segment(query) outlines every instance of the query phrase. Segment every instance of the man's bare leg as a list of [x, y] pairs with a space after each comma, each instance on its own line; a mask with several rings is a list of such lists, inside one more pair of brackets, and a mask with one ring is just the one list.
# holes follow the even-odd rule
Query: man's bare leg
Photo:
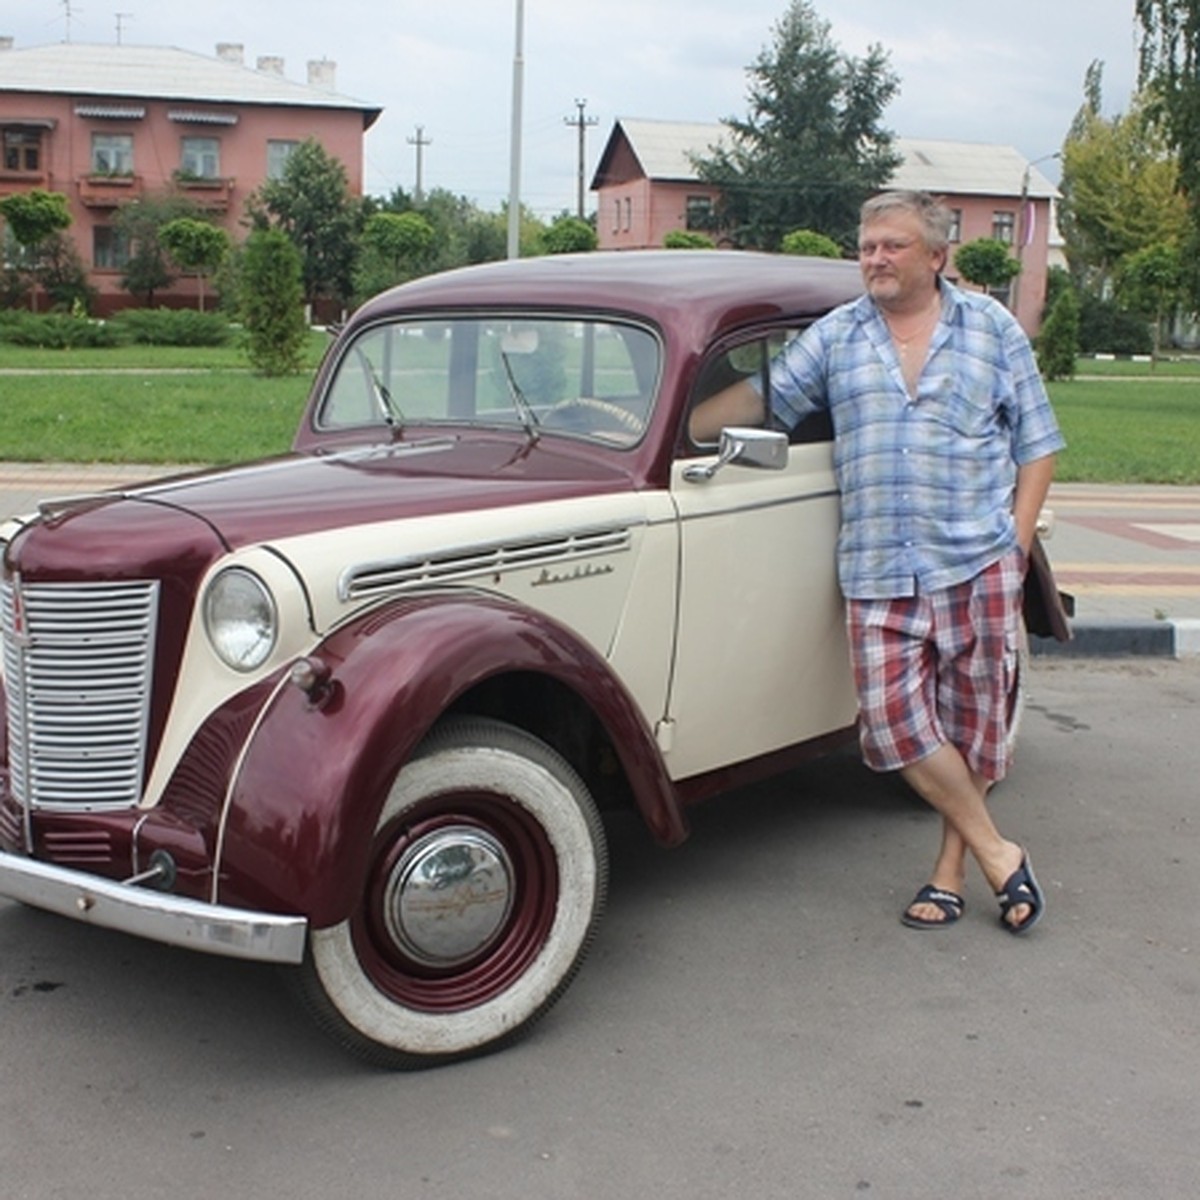
[[[966, 851], [974, 856], [993, 891], [1000, 891], [1011, 875], [1021, 866], [1023, 855], [1021, 846], [1001, 837], [986, 806], [987, 781], [970, 770], [962, 756], [954, 746], [945, 743], [934, 753], [902, 770], [901, 774], [913, 789], [942, 815], [944, 823], [942, 844], [931, 881], [937, 887], [960, 892], [964, 884]], [[1032, 912], [1029, 905], [1015, 905], [1006, 916], [1011, 925], [1020, 926]], [[931, 919], [938, 918], [931, 905], [913, 907], [913, 913]]]

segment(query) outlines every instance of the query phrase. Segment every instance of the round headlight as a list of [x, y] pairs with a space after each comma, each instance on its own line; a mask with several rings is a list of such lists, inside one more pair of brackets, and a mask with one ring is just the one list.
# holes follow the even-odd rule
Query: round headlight
[[275, 645], [278, 624], [274, 601], [266, 586], [257, 576], [242, 568], [230, 568], [220, 573], [212, 582], [205, 598], [204, 614], [207, 632], [216, 653], [229, 667], [239, 671], [249, 671], [258, 667], [267, 659]]

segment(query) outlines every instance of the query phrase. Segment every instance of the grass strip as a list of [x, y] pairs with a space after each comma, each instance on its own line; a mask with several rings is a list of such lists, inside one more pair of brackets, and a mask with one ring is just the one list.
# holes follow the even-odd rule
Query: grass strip
[[[286, 450], [290, 445], [305, 402], [312, 374], [274, 380], [251, 374], [237, 348], [165, 348], [130, 346], [104, 350], [40, 351], [0, 345], [0, 370], [47, 372], [39, 374], [0, 374], [0, 460], [45, 462], [230, 463]], [[1080, 379], [1050, 384], [1050, 394], [1069, 446], [1060, 459], [1056, 478], [1071, 482], [1200, 484], [1200, 365], [1194, 361], [1160, 364], [1152, 374], [1149, 364], [1126, 361], [1093, 363], [1080, 362]], [[329, 340], [318, 331], [310, 339], [308, 357], [314, 367]]]

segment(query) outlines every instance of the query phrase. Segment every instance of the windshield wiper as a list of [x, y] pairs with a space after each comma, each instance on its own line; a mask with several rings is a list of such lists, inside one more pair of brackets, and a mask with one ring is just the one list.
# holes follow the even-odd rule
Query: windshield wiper
[[518, 384], [507, 353], [501, 350], [500, 355], [511, 397], [526, 433], [531, 442], [537, 441], [540, 435], [537, 428], [540, 423], [531, 405]]
[[370, 359], [359, 349], [358, 353], [361, 365], [368, 377], [374, 402], [387, 426], [393, 430], [402, 429], [404, 424], [404, 415], [394, 400], [389, 390], [382, 381]]

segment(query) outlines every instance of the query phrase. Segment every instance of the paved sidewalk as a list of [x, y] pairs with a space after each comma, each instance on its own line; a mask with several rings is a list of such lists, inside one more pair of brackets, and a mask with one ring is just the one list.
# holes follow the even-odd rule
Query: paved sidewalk
[[[1034, 652], [1051, 654], [1100, 655], [1146, 654], [1176, 656], [1200, 654], [1200, 487], [1054, 484], [1047, 504], [1054, 517], [1054, 529], [1045, 544], [1061, 588], [1076, 597], [1075, 639], [1068, 647], [1038, 640]], [[103, 490], [177, 472], [179, 467], [101, 464], [91, 465], [0, 462], [0, 518], [34, 510], [40, 500]]]
[[[1076, 596], [1075, 640], [1066, 652], [1090, 654], [1165, 654], [1178, 656], [1200, 654], [1200, 487], [1145, 485], [1095, 485], [1055, 483], [1047, 504], [1053, 515], [1053, 530], [1045, 544], [1061, 589]], [[1061, 648], [1054, 644], [1037, 647], [1058, 654]]]

